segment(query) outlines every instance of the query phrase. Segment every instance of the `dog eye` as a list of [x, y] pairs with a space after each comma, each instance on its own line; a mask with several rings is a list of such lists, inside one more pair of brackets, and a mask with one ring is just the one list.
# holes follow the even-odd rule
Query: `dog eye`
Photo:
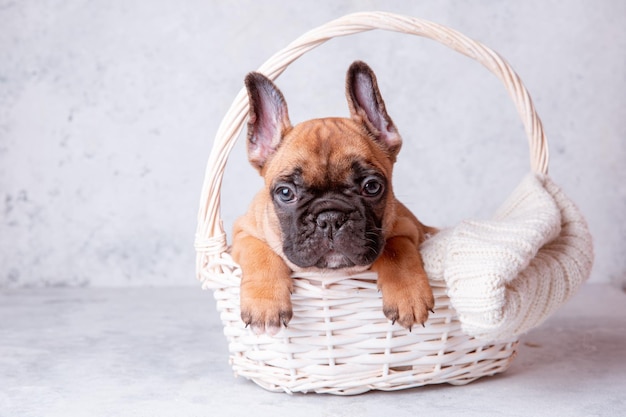
[[292, 202], [296, 200], [296, 197], [294, 191], [290, 188], [286, 186], [281, 186], [277, 188], [276, 187], [275, 194], [277, 197], [281, 202], [288, 203]]
[[383, 189], [383, 184], [379, 180], [370, 178], [365, 181], [362, 187], [362, 191], [363, 195], [370, 197], [374, 197], [379, 195]]

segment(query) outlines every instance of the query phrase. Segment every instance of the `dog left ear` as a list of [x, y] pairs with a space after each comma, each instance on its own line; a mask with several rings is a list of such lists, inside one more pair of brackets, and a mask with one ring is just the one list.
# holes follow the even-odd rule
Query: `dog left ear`
[[253, 72], [246, 75], [245, 82], [249, 98], [249, 114], [247, 144], [249, 161], [260, 172], [269, 158], [274, 154], [287, 130], [291, 128], [286, 101], [281, 92], [269, 78], [257, 72]]
[[348, 70], [346, 81], [346, 95], [350, 111], [352, 118], [364, 124], [367, 129], [388, 152], [393, 161], [401, 148], [402, 140], [392, 120], [387, 113], [384, 102], [378, 88], [376, 77], [372, 69], [365, 63], [361, 61], [355, 61]]

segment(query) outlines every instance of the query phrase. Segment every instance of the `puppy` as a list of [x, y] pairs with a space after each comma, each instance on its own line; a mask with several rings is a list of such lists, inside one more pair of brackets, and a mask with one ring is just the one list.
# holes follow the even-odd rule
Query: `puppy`
[[387, 112], [374, 73], [367, 64], [357, 61], [347, 71], [346, 94], [351, 117], [314, 119], [292, 126], [284, 96], [271, 80], [258, 73], [249, 73], [245, 80], [250, 102], [247, 141], [248, 159], [264, 179], [264, 187], [253, 200], [247, 213], [237, 220], [234, 226], [232, 256], [242, 269], [241, 294], [241, 319], [257, 333], [276, 334], [293, 316], [291, 300], [293, 271], [340, 269], [356, 271], [370, 268], [378, 274], [377, 284], [382, 294], [382, 311], [388, 319], [410, 329], [416, 324], [423, 324], [434, 306], [434, 300], [418, 248], [427, 235], [436, 231], [421, 224], [415, 216], [394, 197], [392, 186], [392, 168], [403, 141]]

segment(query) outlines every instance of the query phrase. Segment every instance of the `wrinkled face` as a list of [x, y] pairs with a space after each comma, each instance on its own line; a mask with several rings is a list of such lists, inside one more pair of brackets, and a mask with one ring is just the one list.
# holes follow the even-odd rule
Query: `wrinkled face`
[[314, 267], [335, 269], [371, 265], [380, 254], [385, 244], [384, 231], [384, 220], [391, 191], [389, 181], [391, 165], [388, 155], [367, 136], [362, 127], [348, 119], [324, 119], [322, 123], [315, 121], [306, 122], [296, 126], [287, 134], [280, 148], [268, 164], [270, 181], [267, 186], [281, 230], [284, 255], [294, 264], [302, 268]]

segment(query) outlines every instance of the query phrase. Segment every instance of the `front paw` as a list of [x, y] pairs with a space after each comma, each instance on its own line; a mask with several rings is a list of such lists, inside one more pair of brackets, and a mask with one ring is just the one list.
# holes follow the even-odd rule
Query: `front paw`
[[388, 319], [410, 330], [416, 324], [424, 325], [428, 318], [430, 312], [434, 307], [434, 298], [426, 277], [416, 277], [400, 279], [396, 279], [386, 282], [382, 288], [383, 306], [383, 312]]
[[277, 288], [273, 288], [248, 282], [242, 284], [240, 301], [241, 309], [241, 317], [244, 323], [252, 329], [255, 334], [259, 335], [265, 333], [273, 336], [281, 330], [281, 326], [287, 326], [293, 315], [291, 300], [291, 288], [284, 286]]

